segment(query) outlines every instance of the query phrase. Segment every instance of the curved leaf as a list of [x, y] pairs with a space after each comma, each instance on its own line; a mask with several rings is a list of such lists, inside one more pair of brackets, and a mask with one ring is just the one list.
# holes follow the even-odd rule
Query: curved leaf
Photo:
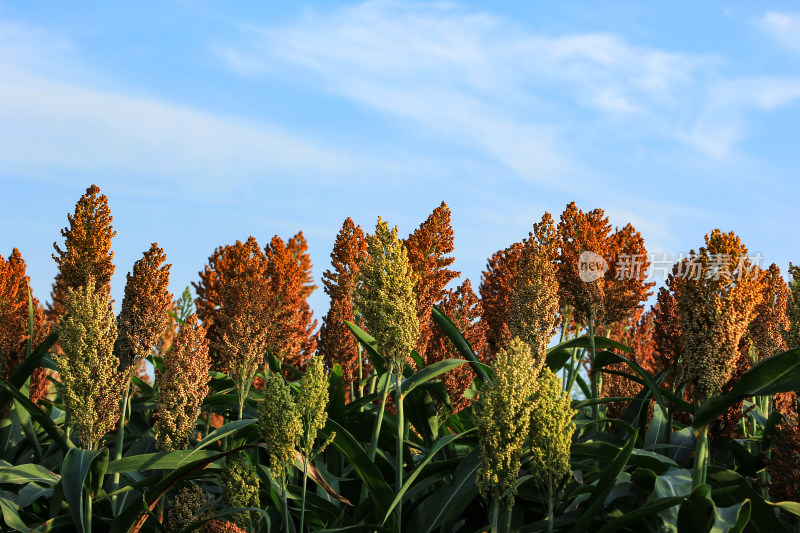
[[74, 448], [74, 444], [67, 439], [66, 435], [43, 410], [34, 404], [10, 382], [0, 377], [0, 393], [5, 392], [22, 406], [31, 416], [48, 434], [60, 447], [64, 451], [70, 448]]
[[579, 533], [587, 530], [602, 506], [607, 496], [615, 484], [617, 477], [624, 469], [633, 451], [638, 434], [634, 433], [623, 448], [619, 452], [604, 470], [593, 491], [586, 503], [586, 508], [577, 522], [570, 531], [570, 533]]
[[440, 375], [460, 366], [467, 362], [462, 359], [445, 359], [428, 366], [416, 372], [409, 378], [402, 381], [402, 390], [403, 394], [408, 394], [416, 387], [423, 383], [436, 378]]
[[[74, 526], [81, 532], [85, 531], [84, 513], [85, 507], [85, 498], [88, 494], [85, 485], [93, 462], [100, 457], [102, 450], [90, 450], [74, 448], [69, 450], [63, 461], [61, 470], [62, 476], [62, 485], [65, 499], [72, 515]], [[108, 449], [104, 447], [106, 454], [108, 453]]]
[[432, 309], [431, 316], [436, 323], [453, 343], [456, 348], [469, 363], [479, 380], [491, 384], [491, 379], [489, 375], [479, 363], [480, 363], [473, 349], [452, 321], [442, 312], [438, 306], [434, 305]]
[[434, 446], [428, 452], [425, 457], [417, 466], [404, 483], [400, 491], [398, 491], [383, 519], [381, 525], [385, 524], [395, 507], [401, 502], [405, 494], [425, 467], [441, 449], [465, 434], [463, 433], [455, 435], [450, 435], [437, 440]]
[[377, 346], [377, 341], [370, 335], [358, 326], [351, 322], [345, 320], [345, 323], [368, 354], [373, 366], [378, 372], [379, 374], [383, 374], [387, 372], [387, 367], [385, 359], [378, 351]]
[[40, 465], [34, 464], [24, 464], [21, 465], [5, 467], [5, 466], [0, 467], [0, 483], [17, 484], [22, 484], [32, 482], [44, 483], [50, 485], [55, 485], [60, 481], [61, 477]]

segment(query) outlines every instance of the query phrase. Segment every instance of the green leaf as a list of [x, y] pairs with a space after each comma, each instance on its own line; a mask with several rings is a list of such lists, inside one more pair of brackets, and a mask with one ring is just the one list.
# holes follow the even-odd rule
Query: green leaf
[[779, 508], [800, 517], [800, 502], [786, 501], [779, 502], [773, 503], [774, 502], [764, 501], [768, 504]]
[[547, 352], [546, 357], [546, 363], [550, 370], [555, 373], [561, 370], [572, 357], [572, 353], [563, 348], [556, 348]]
[[[561, 349], [577, 348], [590, 349], [590, 339], [587, 335], [565, 341], [549, 349], [548, 348], [548, 353]], [[610, 349], [614, 348], [622, 351], [626, 353], [632, 353], [632, 348], [626, 345], [612, 339], [600, 336], [595, 336], [595, 349]]]
[[452, 517], [459, 517], [467, 507], [478, 495], [475, 483], [477, 472], [481, 461], [479, 447], [475, 447], [468, 455], [464, 457], [454, 471], [452, 482], [444, 486], [427, 497], [416, 509], [409, 524], [408, 531], [428, 533], [440, 527], [444, 531], [448, 530], [446, 522]]
[[177, 450], [175, 451], [136, 455], [109, 462], [107, 470], [108, 474], [150, 470], [172, 470], [180, 468], [194, 461], [203, 460], [219, 454], [219, 452], [204, 450]]
[[[13, 390], [18, 391], [28, 379], [36, 368], [40, 366], [42, 359], [57, 340], [57, 333], [51, 333], [24, 361], [12, 369], [8, 376], [8, 382], [11, 386]], [[4, 408], [11, 400], [13, 395], [5, 388], [0, 391], [0, 409]]]
[[44, 483], [52, 486], [58, 483], [61, 479], [61, 477], [40, 465], [34, 464], [25, 464], [21, 465], [5, 467], [5, 466], [0, 467], [0, 484], [6, 483], [11, 484], [22, 484], [32, 482]]
[[720, 416], [730, 407], [750, 396], [767, 396], [782, 392], [787, 392], [800, 389], [800, 347], [767, 358], [756, 364], [740, 378], [727, 395], [710, 397], [696, 412], [692, 425], [693, 430], [697, 433]]
[[596, 354], [594, 364], [596, 368], [601, 368], [608, 365], [616, 363], [625, 363], [636, 372], [653, 394], [657, 403], [665, 410], [662, 394], [662, 390], [655, 381], [652, 375], [641, 367], [639, 364], [632, 360], [610, 351], [602, 351]]
[[326, 425], [320, 433], [322, 438], [326, 438], [334, 431], [336, 435], [332, 443], [348, 460], [353, 468], [366, 486], [375, 506], [376, 517], [385, 515], [387, 509], [391, 506], [393, 498], [392, 490], [386, 483], [376, 465], [371, 461], [363, 448], [344, 427], [329, 418]]
[[449, 444], [456, 439], [464, 435], [465, 433], [455, 435], [451, 435], [438, 439], [435, 444], [428, 452], [425, 457], [417, 466], [404, 483], [401, 489], [396, 495], [385, 515], [381, 524], [384, 525], [389, 518], [395, 507], [402, 501], [405, 494], [425, 467], [441, 449]]
[[778, 393], [792, 391], [800, 389], [800, 347], [766, 358], [753, 366], [750, 370], [746, 372], [732, 388], [728, 396], [736, 397], [759, 396], [768, 396]]
[[423, 383], [436, 378], [440, 375], [460, 366], [467, 361], [460, 359], [445, 359], [428, 366], [416, 372], [409, 378], [403, 380], [402, 385], [403, 394], [408, 394], [416, 387]]
[[198, 443], [190, 452], [186, 459], [189, 460], [194, 453], [219, 440], [257, 422], [257, 419], [244, 419], [227, 423], [213, 431]]
[[715, 512], [714, 503], [710, 498], [711, 486], [706, 484], [701, 484], [694, 489], [686, 500], [681, 505], [678, 514], [678, 531], [681, 533], [708, 533], [714, 525], [715, 519]]
[[681, 504], [685, 499], [684, 497], [676, 496], [668, 497], [655, 499], [638, 508], [610, 521], [597, 531], [597, 533], [612, 533], [626, 526], [637, 523], [641, 520], [659, 512]]
[[727, 507], [739, 504], [749, 499], [751, 504], [751, 515], [747, 527], [748, 531], [754, 531], [758, 533], [776, 533], [788, 530], [787, 526], [778, 519], [774, 510], [751, 485], [749, 481], [737, 473], [718, 466], [709, 466], [707, 478], [707, 482], [712, 488], [712, 497], [716, 505], [722, 507]]
[[31, 416], [48, 434], [59, 447], [64, 451], [70, 448], [74, 448], [72, 442], [67, 439], [66, 435], [50, 418], [43, 410], [34, 404], [23, 394], [10, 381], [0, 378], [0, 394], [6, 393], [23, 407]]
[[618, 476], [624, 469], [633, 451], [638, 434], [634, 433], [628, 441], [611, 462], [604, 470], [593, 491], [586, 503], [586, 507], [578, 521], [569, 532], [572, 533], [579, 533], [588, 530], [593, 520], [600, 510], [604, 502], [606, 497], [614, 486]]
[[90, 450], [74, 448], [69, 450], [63, 461], [61, 470], [62, 476], [62, 485], [65, 499], [72, 515], [74, 525], [80, 533], [85, 531], [84, 513], [85, 505], [84, 499], [88, 495], [85, 485], [93, 462], [101, 456], [101, 450]]
[[480, 363], [473, 349], [452, 321], [440, 310], [438, 306], [434, 305], [432, 309], [431, 315], [433, 319], [451, 341], [459, 352], [469, 363], [479, 380], [491, 384], [491, 379], [489, 375], [479, 363]]
[[32, 531], [25, 523], [19, 515], [19, 506], [14, 501], [7, 497], [4, 491], [0, 490], [0, 506], [5, 524], [13, 528], [18, 531], [25, 533]]
[[379, 374], [385, 374], [387, 371], [387, 366], [385, 358], [378, 352], [378, 345], [376, 340], [362, 329], [353, 323], [345, 320], [345, 323], [368, 354], [373, 366]]

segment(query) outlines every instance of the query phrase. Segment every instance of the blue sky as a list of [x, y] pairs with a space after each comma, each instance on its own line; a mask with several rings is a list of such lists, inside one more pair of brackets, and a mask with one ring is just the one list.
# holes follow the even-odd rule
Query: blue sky
[[[327, 267], [335, 235], [348, 215], [370, 232], [379, 214], [407, 235], [444, 199], [453, 211], [456, 267], [476, 285], [489, 255], [526, 235], [545, 210], [557, 217], [573, 199], [584, 210], [602, 207], [615, 225], [635, 224], [651, 252], [677, 254], [698, 247], [711, 229], [734, 230], [752, 250], [783, 269], [800, 261], [798, 171], [800, 156], [800, 8], [792, 2], [410, 2], [320, 3], [167, 1], [158, 3], [52, 2], [0, 2], [0, 255], [18, 246], [27, 262], [35, 295], [46, 301], [57, 268], [50, 256], [77, 198], [94, 182], [108, 196], [116, 228], [113, 296], [121, 301], [126, 273], [154, 240], [164, 248], [172, 265], [172, 290], [177, 293], [196, 278], [214, 247], [253, 235], [264, 245], [275, 233], [286, 239], [302, 229], [308, 239], [317, 283]], [[318, 318], [327, 309], [327, 298], [319, 288], [310, 300]]]

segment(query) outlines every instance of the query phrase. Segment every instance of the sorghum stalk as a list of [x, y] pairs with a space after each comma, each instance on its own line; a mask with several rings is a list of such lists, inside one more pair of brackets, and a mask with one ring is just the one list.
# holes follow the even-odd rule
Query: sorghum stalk
[[697, 438], [695, 450], [695, 456], [694, 467], [692, 477], [692, 488], [693, 490], [700, 485], [706, 482], [709, 457], [708, 444], [708, 428], [704, 426]]
[[[402, 386], [402, 363], [395, 368], [396, 389], [395, 393], [397, 412], [397, 424], [398, 430], [396, 445], [396, 473], [395, 480], [396, 494], [399, 494], [402, 488], [403, 478], [403, 447], [405, 423], [404, 419]], [[397, 530], [402, 531], [401, 527], [402, 513], [402, 497], [398, 502], [396, 507], [397, 511]]]
[[[591, 395], [591, 399], [595, 399], [599, 398], [601, 382], [601, 376], [599, 372], [595, 367], [595, 361], [596, 351], [594, 331], [594, 313], [590, 312], [588, 315], [588, 322], [589, 326], [588, 330], [590, 345], [590, 363]], [[595, 421], [599, 420], [599, 405], [595, 403], [592, 406], [592, 419]]]

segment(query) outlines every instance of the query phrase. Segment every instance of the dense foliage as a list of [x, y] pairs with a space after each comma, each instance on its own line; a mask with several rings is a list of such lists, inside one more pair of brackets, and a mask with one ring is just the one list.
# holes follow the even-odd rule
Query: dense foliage
[[381, 218], [370, 235], [348, 218], [338, 236], [322, 283], [332, 302], [318, 332], [307, 298], [314, 288], [306, 242], [301, 232], [285, 242], [276, 236], [262, 249], [254, 237], [217, 248], [200, 274], [195, 302], [187, 289], [176, 301], [168, 291], [169, 268], [163, 251], [155, 243], [132, 268], [118, 317], [110, 301], [112, 220], [107, 199], [94, 184], [78, 202], [54, 257], [60, 269], [47, 310], [31, 294], [23, 260], [16, 248], [0, 265], [0, 528], [9, 531], [292, 531], [488, 531], [800, 531], [800, 424], [796, 391], [800, 388], [800, 269], [790, 265], [788, 281], [775, 265], [759, 270], [736, 234], [711, 231], [700, 249], [676, 263], [653, 308], [644, 308], [653, 285], [647, 281], [649, 259], [642, 237], [630, 224], [614, 230], [600, 208], [586, 213], [569, 203], [558, 223], [546, 212], [527, 238], [491, 256], [476, 295], [468, 278], [456, 286], [449, 209], [444, 203], [405, 240]]

